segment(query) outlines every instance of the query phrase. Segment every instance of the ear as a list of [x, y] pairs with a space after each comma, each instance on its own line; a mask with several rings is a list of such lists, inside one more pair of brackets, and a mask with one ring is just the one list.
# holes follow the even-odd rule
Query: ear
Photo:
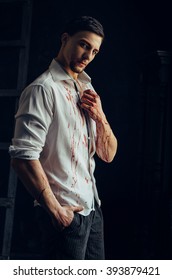
[[63, 33], [61, 37], [61, 42], [62, 44], [66, 44], [67, 40], [68, 42], [69, 34], [67, 33]]

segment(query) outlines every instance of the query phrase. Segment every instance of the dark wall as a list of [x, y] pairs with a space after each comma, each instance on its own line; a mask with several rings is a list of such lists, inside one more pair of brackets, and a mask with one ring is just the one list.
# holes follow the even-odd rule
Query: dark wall
[[[105, 219], [105, 235], [107, 258], [111, 259], [164, 258], [170, 256], [166, 252], [166, 247], [159, 253], [158, 249], [148, 250], [152, 239], [141, 231], [142, 218], [144, 214], [143, 208], [144, 204], [140, 204], [142, 192], [140, 190], [139, 180], [140, 172], [139, 158], [141, 121], [142, 117], [141, 103], [140, 80], [140, 62], [144, 56], [152, 53], [158, 50], [171, 51], [172, 47], [171, 26], [170, 3], [166, 1], [138, 1], [116, 0], [112, 5], [111, 1], [84, 2], [78, 1], [34, 0], [33, 7], [30, 50], [28, 78], [28, 84], [47, 68], [53, 57], [57, 54], [59, 46], [58, 33], [64, 21], [76, 15], [92, 15], [101, 21], [105, 29], [106, 38], [100, 53], [87, 69], [88, 74], [92, 77], [93, 85], [101, 97], [104, 110], [118, 140], [118, 152], [113, 162], [109, 164], [103, 163], [96, 156], [97, 168], [95, 173]], [[33, 229], [30, 214], [31, 200], [20, 185], [17, 192], [16, 221], [13, 240], [14, 253], [16, 249], [23, 253], [32, 251], [32, 239], [28, 231]], [[19, 238], [27, 232], [25, 241], [20, 245]], [[157, 238], [160, 242], [164, 240], [165, 236]], [[24, 206], [28, 204], [29, 212]], [[25, 217], [29, 219], [27, 224]]]

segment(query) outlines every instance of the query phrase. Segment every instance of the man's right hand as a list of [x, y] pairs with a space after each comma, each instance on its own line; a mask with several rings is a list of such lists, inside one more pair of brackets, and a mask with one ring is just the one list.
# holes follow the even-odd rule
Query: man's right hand
[[71, 224], [74, 217], [74, 212], [79, 212], [83, 210], [83, 207], [81, 206], [62, 206], [55, 217], [52, 218], [53, 225], [54, 225], [56, 229], [61, 230], [62, 230], [67, 227]]

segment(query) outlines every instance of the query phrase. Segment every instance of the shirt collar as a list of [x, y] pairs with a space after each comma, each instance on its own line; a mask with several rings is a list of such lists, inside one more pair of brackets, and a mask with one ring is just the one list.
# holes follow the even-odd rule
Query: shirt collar
[[[64, 70], [58, 62], [54, 59], [53, 59], [49, 67], [49, 69], [54, 81], [56, 82], [57, 81], [68, 80], [72, 80], [72, 79]], [[91, 79], [88, 74], [84, 71], [78, 75], [78, 80], [79, 80], [84, 83], [87, 84], [87, 83], [91, 83]]]

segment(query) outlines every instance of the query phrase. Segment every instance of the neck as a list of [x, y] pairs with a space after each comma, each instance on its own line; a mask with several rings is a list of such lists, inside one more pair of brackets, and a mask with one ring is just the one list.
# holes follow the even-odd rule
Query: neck
[[55, 59], [61, 66], [63, 69], [72, 79], [77, 80], [78, 76], [78, 74], [73, 72], [74, 71], [71, 71], [69, 67], [64, 63], [62, 59], [61, 59], [57, 56]]

